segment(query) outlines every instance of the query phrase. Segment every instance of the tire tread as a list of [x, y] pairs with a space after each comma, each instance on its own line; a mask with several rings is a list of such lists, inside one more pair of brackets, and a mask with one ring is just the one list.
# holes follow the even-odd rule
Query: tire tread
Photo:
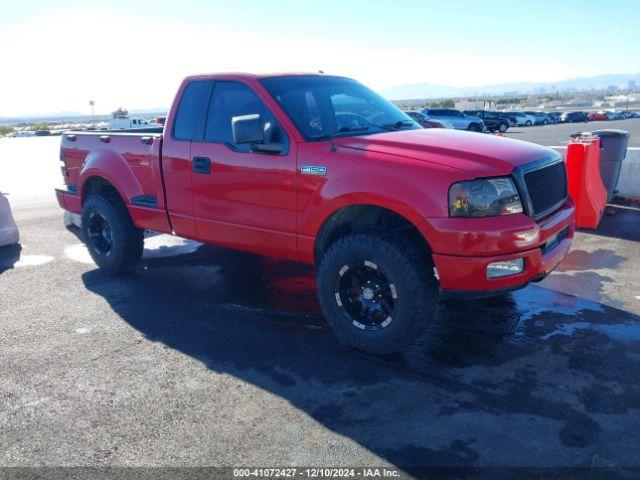
[[[395, 353], [408, 346], [419, 337], [428, 327], [438, 302], [438, 291], [435, 279], [431, 274], [432, 263], [430, 257], [404, 236], [390, 232], [372, 232], [370, 233], [352, 233], [344, 236], [331, 245], [323, 257], [318, 272], [318, 295], [323, 313], [332, 327], [339, 341], [344, 344], [371, 353], [380, 354]], [[383, 338], [365, 339], [344, 327], [345, 321], [341, 318], [333, 318], [330, 302], [335, 302], [333, 292], [327, 292], [329, 278], [333, 273], [329, 271], [331, 261], [340, 251], [359, 250], [364, 249], [383, 249], [404, 272], [411, 290], [405, 293], [405, 297], [413, 299], [408, 320], [401, 322], [401, 328], [392, 339]]]
[[[93, 251], [89, 249], [94, 260], [99, 267], [111, 273], [123, 273], [131, 271], [139, 264], [143, 253], [144, 245], [143, 232], [135, 226], [125, 205], [117, 194], [112, 192], [91, 195], [87, 200], [83, 208], [83, 213], [93, 208], [104, 209], [111, 218], [110, 224], [115, 237], [123, 239], [121, 247], [114, 249], [115, 255], [108, 264], [104, 262], [99, 258], [95, 256]], [[87, 223], [83, 217], [83, 226]], [[83, 227], [83, 235], [85, 232]]]

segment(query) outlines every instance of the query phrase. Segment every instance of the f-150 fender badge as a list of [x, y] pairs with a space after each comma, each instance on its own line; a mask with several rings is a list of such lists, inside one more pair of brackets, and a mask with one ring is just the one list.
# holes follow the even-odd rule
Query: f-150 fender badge
[[327, 168], [323, 166], [307, 165], [302, 165], [301, 168], [301, 174], [318, 175], [322, 176], [326, 175]]

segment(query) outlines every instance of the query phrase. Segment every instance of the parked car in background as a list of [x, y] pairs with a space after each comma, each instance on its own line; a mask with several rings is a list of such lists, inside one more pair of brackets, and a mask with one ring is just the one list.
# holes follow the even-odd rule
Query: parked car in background
[[503, 133], [507, 131], [511, 125], [511, 121], [506, 117], [495, 112], [491, 112], [484, 110], [466, 110], [462, 112], [466, 114], [466, 115], [482, 119], [487, 130], [491, 132], [494, 132], [498, 131]]
[[167, 117], [165, 116], [167, 115], [163, 115], [156, 118], [155, 122], [160, 125], [165, 125]]
[[589, 120], [594, 121], [605, 121], [610, 119], [608, 115], [604, 112], [591, 112], [587, 115]]
[[606, 114], [609, 120], [618, 120], [627, 118], [620, 112], [610, 111], [605, 111], [604, 113]]
[[439, 120], [428, 119], [425, 115], [417, 111], [406, 111], [405, 113], [409, 116], [424, 128], [445, 128], [454, 129], [453, 125], [449, 122], [441, 119]]
[[551, 123], [555, 124], [559, 123], [562, 112], [548, 112], [547, 114], [551, 120]]
[[140, 118], [131, 118], [125, 115], [120, 115], [116, 117], [109, 120], [109, 130], [124, 130], [133, 129], [152, 128], [160, 126], [159, 124], [150, 122], [144, 119]]
[[451, 123], [455, 129], [462, 130], [466, 130], [478, 132], [484, 131], [484, 124], [482, 120], [476, 117], [471, 117], [464, 114], [461, 111], [453, 109], [435, 109], [425, 108], [420, 112], [429, 119], [438, 120], [444, 120]]
[[537, 125], [547, 125], [553, 122], [552, 121], [551, 119], [547, 114], [543, 112], [525, 111], [524, 113], [526, 114], [534, 117], [536, 126]]
[[36, 130], [35, 133], [36, 136], [50, 136], [51, 134], [50, 130], [42, 129], [38, 130]]
[[560, 120], [563, 123], [571, 123], [588, 122], [589, 120], [588, 115], [584, 112], [579, 111], [575, 112], [566, 112], [561, 115]]
[[23, 130], [19, 130], [21, 131], [15, 131], [9, 134], [9, 137], [31, 137], [35, 136], [35, 133], [31, 131]]
[[509, 119], [514, 126], [532, 126], [535, 122], [535, 117], [527, 115], [522, 112], [498, 112], [502, 115]]

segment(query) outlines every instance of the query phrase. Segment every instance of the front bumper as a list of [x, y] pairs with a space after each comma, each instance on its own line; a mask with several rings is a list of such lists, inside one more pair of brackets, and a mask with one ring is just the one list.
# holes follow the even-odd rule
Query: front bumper
[[[459, 233], [458, 244], [461, 252], [434, 253], [433, 258], [442, 291], [448, 294], [471, 297], [489, 296], [521, 288], [532, 282], [541, 280], [553, 270], [564, 258], [568, 253], [575, 230], [574, 209], [572, 201], [568, 200], [560, 209], [536, 223], [529, 217], [523, 224], [521, 216], [516, 222], [516, 228], [508, 228], [503, 231], [493, 229], [488, 232], [470, 231]], [[511, 260], [520, 258], [524, 259], [524, 270], [520, 273], [503, 277], [490, 279], [487, 275], [487, 267], [490, 263]], [[480, 219], [471, 219], [470, 227], [480, 228]], [[508, 217], [503, 217], [499, 221], [508, 221]], [[452, 235], [450, 229], [447, 234]]]

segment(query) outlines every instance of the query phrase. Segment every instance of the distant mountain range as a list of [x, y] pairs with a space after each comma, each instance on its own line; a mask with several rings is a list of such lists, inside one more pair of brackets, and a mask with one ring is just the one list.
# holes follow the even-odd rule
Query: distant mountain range
[[[467, 97], [474, 96], [539, 93], [551, 93], [557, 91], [573, 91], [602, 89], [612, 86], [626, 88], [630, 81], [635, 81], [640, 88], [640, 73], [636, 74], [611, 74], [589, 77], [581, 77], [552, 82], [518, 82], [480, 86], [454, 87], [424, 82], [391, 87], [383, 90], [380, 93], [387, 98], [393, 100], [405, 100], [429, 98]], [[63, 120], [92, 119], [86, 112], [62, 111], [62, 112], [6, 117], [0, 117], [0, 124], [15, 123], [30, 121]], [[129, 114], [134, 115], [149, 115], [169, 111], [166, 107], [149, 109], [130, 109]], [[111, 115], [95, 114], [95, 120], [101, 120], [108, 119]]]
[[544, 91], [546, 93], [557, 91], [593, 90], [615, 86], [625, 89], [630, 81], [635, 81], [640, 87], [640, 74], [607, 74], [593, 77], [582, 77], [552, 82], [519, 82], [481, 86], [455, 87], [426, 83], [426, 82], [392, 87], [382, 90], [381, 94], [392, 100], [403, 100], [427, 98], [439, 98], [488, 95], [503, 95], [509, 93], [525, 94]]

